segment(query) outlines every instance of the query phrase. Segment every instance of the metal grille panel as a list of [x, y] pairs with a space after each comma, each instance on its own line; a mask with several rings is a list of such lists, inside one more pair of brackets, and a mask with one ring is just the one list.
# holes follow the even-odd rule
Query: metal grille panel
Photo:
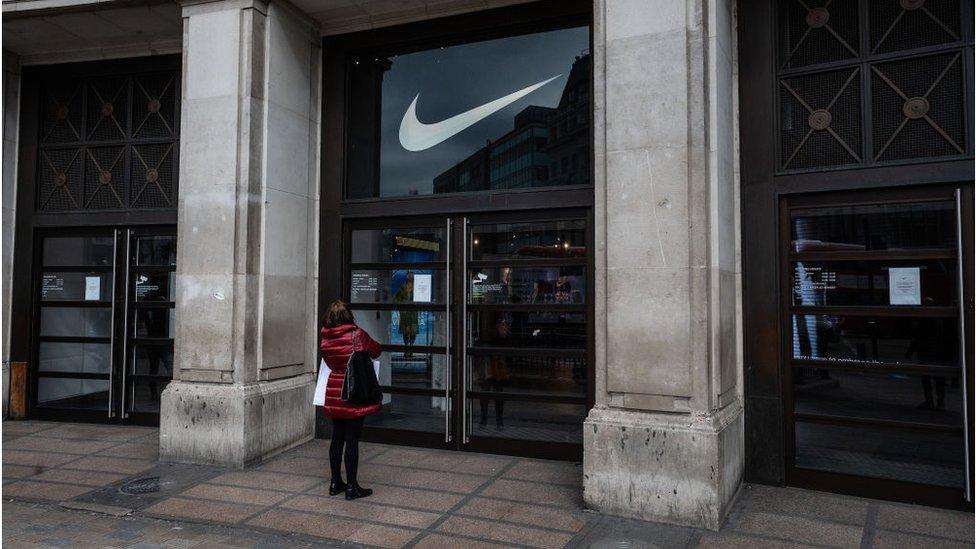
[[125, 207], [125, 201], [123, 197], [124, 188], [118, 185], [124, 182], [124, 147], [108, 147], [106, 148], [90, 148], [86, 150], [85, 181], [85, 201], [83, 205], [85, 209], [120, 209]]
[[128, 80], [123, 78], [117, 78], [90, 82], [87, 92], [87, 117], [88, 139], [93, 141], [121, 140], [127, 138], [128, 112]]
[[174, 145], [158, 145], [136, 146], [134, 152], [130, 192], [132, 208], [167, 208], [175, 206], [175, 197], [174, 193], [175, 183], [175, 164]]
[[801, 170], [935, 159], [971, 155], [966, 112], [967, 92], [964, 77], [963, 9], [960, 0], [778, 0], [779, 170]]
[[83, 202], [82, 195], [83, 184], [82, 179], [83, 149], [65, 149], [42, 150], [39, 155], [39, 209], [50, 211], [60, 211], [80, 209]]
[[886, 53], [960, 41], [961, 29], [960, 4], [958, 0], [925, 0], [879, 1], [870, 1], [870, 32], [872, 53]]
[[964, 100], [962, 58], [959, 53], [902, 60], [872, 67], [872, 86], [875, 92], [872, 105], [874, 156], [877, 161], [887, 161], [960, 155], [965, 154]]
[[136, 137], [170, 137], [176, 134], [176, 127], [179, 123], [176, 117], [176, 74], [171, 72], [146, 75], [134, 78], [133, 107], [133, 132]]
[[785, 0], [781, 2], [780, 17], [780, 65], [786, 68], [795, 68], [820, 63], [854, 58], [858, 57], [859, 29], [857, 0], [821, 0], [815, 1]]
[[860, 162], [861, 133], [860, 112], [860, 89], [859, 70], [855, 68], [784, 79], [780, 83], [781, 119], [781, 163], [785, 169], [795, 169], [853, 164]]
[[[176, 207], [180, 79], [178, 71], [158, 72], [78, 79], [46, 80], [41, 83], [42, 96], [38, 162], [37, 209], [44, 212], [144, 209], [171, 209]], [[75, 148], [65, 149], [69, 143]]]
[[64, 143], [82, 141], [83, 95], [81, 82], [75, 80], [59, 82], [46, 88], [42, 109], [42, 120], [40, 138], [42, 143]]

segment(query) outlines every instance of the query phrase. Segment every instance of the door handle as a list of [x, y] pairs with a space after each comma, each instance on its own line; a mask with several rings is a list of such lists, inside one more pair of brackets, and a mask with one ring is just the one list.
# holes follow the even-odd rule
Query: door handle
[[129, 318], [129, 289], [130, 279], [129, 275], [131, 268], [131, 229], [126, 229], [126, 252], [124, 264], [125, 272], [124, 304], [123, 309], [123, 321], [124, 325], [123, 334], [123, 356], [121, 374], [121, 401], [120, 416], [124, 419], [129, 416], [126, 410], [126, 396], [128, 391], [126, 386], [129, 342], [128, 336]]
[[[109, 384], [107, 411], [108, 418], [115, 418], [114, 403], [114, 392], [113, 388], [114, 384], [115, 350], [116, 317], [115, 312], [116, 312], [117, 268], [113, 271], [111, 297], [112, 302], [110, 323]], [[119, 229], [113, 229], [113, 261], [117, 261], [118, 257], [118, 237]]]
[[965, 324], [966, 315], [964, 295], [964, 259], [962, 214], [961, 207], [961, 193], [958, 187], [955, 192], [957, 247], [957, 266], [959, 305], [959, 354], [960, 358], [963, 416], [963, 421], [965, 489], [965, 501], [972, 502], [970, 461], [972, 457], [969, 450], [970, 438], [970, 432], [968, 402], [968, 388], [966, 354], [966, 340], [967, 330]]
[[468, 234], [468, 218], [464, 217], [462, 221], [462, 256], [461, 273], [463, 282], [460, 308], [461, 324], [460, 367], [461, 380], [459, 396], [461, 408], [462, 440], [463, 445], [469, 443], [467, 419], [467, 380], [468, 376], [467, 341], [468, 334], [467, 325], [467, 299], [469, 287], [469, 278], [467, 272]]
[[445, 443], [450, 443], [452, 439], [451, 427], [452, 405], [451, 394], [452, 368], [452, 336], [450, 312], [451, 306], [451, 279], [452, 275], [451, 268], [451, 241], [452, 219], [448, 218], [446, 222], [446, 268], [445, 272], [446, 282], [445, 316], [446, 326], [446, 335], [445, 372], [444, 376], [445, 392]]

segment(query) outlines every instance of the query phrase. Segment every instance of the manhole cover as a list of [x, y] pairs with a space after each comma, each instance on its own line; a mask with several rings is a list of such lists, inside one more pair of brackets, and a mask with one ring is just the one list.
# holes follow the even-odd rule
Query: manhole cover
[[598, 540], [589, 545], [589, 549], [657, 549], [658, 545], [638, 539], [618, 538], [620, 539], [604, 539]]
[[127, 494], [138, 495], [158, 492], [160, 489], [160, 481], [159, 477], [148, 477], [134, 480], [126, 483], [120, 488], [120, 491]]

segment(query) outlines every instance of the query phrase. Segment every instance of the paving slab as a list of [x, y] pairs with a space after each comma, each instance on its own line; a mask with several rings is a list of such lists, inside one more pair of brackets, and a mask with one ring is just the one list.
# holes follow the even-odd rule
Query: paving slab
[[602, 515], [583, 509], [580, 464], [364, 443], [361, 450], [360, 481], [376, 491], [371, 497], [354, 501], [328, 495], [328, 441], [314, 440], [244, 470], [207, 466], [158, 462], [158, 431], [154, 429], [38, 422], [4, 422], [7, 445], [3, 449], [3, 545], [11, 547], [312, 547], [559, 547], [605, 549], [681, 548], [876, 547], [972, 547], [974, 514], [864, 499], [791, 488], [744, 485], [722, 529], [716, 532]]

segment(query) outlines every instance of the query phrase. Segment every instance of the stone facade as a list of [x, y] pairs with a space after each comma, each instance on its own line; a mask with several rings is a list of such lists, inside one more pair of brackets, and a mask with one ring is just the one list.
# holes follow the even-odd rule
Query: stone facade
[[[739, 320], [738, 203], [734, 14], [729, 0], [596, 0], [593, 13], [595, 217], [595, 404], [584, 426], [584, 492], [586, 505], [603, 512], [717, 529], [739, 487], [743, 466]], [[331, 9], [306, 1], [301, 9], [277, 0], [189, 0], [182, 3], [183, 65], [175, 367], [174, 378], [162, 395], [160, 457], [165, 460], [245, 467], [302, 442], [314, 435], [311, 400], [316, 358], [319, 219], [321, 36], [325, 29], [357, 30], [485, 8], [511, 2], [469, 2], [454, 9], [395, 9], [397, 2], [387, 2], [385, 13], [345, 18], [330, 27]], [[13, 178], [4, 162], [4, 272], [8, 273], [8, 207]], [[115, 43], [112, 50], [98, 49], [93, 58], [129, 50]], [[4, 137], [4, 160], [8, 158], [9, 128]], [[78, 52], [65, 52], [64, 59], [78, 60]]]

